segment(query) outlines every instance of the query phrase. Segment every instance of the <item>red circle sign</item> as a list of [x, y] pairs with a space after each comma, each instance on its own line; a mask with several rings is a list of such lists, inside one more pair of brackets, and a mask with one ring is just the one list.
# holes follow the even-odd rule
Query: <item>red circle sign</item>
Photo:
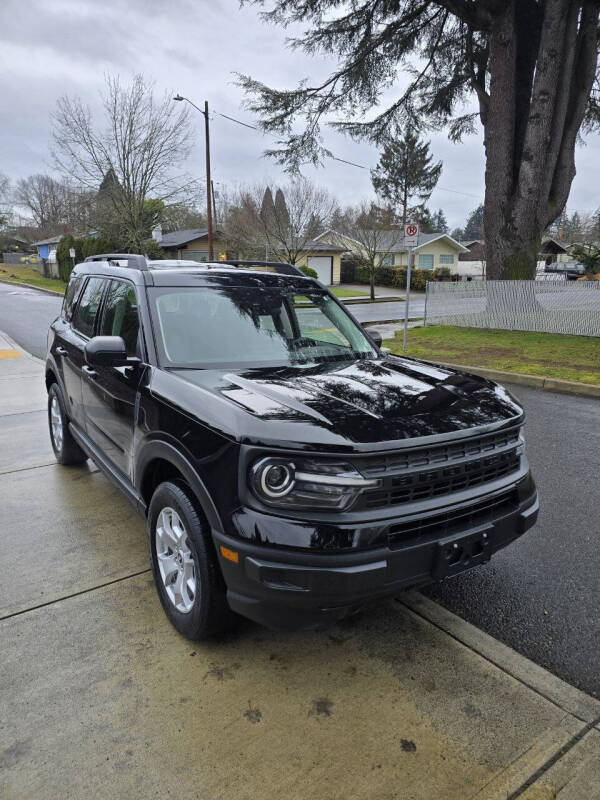
[[413, 236], [417, 235], [418, 231], [418, 227], [415, 225], [407, 225], [406, 228], [406, 234], [409, 236]]

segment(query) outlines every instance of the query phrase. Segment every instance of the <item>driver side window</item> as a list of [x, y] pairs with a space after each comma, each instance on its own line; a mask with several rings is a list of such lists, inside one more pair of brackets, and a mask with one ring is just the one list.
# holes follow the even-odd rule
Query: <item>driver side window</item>
[[107, 293], [98, 334], [109, 336], [121, 336], [125, 343], [128, 356], [140, 356], [139, 337], [140, 333], [137, 298], [133, 285], [124, 281], [112, 280]]

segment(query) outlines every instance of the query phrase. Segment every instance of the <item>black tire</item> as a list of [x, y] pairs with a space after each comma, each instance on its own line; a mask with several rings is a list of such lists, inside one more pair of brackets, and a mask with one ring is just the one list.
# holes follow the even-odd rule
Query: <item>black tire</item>
[[[54, 382], [50, 387], [48, 395], [48, 419], [50, 439], [56, 459], [61, 465], [74, 465], [84, 463], [88, 457], [76, 442], [71, 433], [68, 426], [69, 420], [66, 413], [64, 400], [60, 387]], [[62, 437], [55, 436], [52, 419], [54, 409], [60, 414], [61, 423]]]
[[[231, 611], [226, 599], [226, 588], [217, 560], [207, 521], [197, 507], [193, 494], [187, 485], [164, 482], [157, 487], [152, 497], [148, 512], [147, 527], [151, 564], [156, 588], [165, 613], [175, 628], [184, 636], [193, 640], [201, 640], [230, 629], [234, 626], [239, 617]], [[185, 549], [189, 549], [194, 562], [195, 574], [195, 587], [191, 608], [186, 611], [179, 610], [167, 591], [167, 586], [162, 576], [157, 553], [157, 523], [162, 512], [169, 514], [169, 509], [175, 511], [183, 524], [185, 531]], [[176, 578], [168, 583], [170, 587], [175, 585], [177, 574], [173, 573]], [[187, 591], [187, 602], [191, 593]]]

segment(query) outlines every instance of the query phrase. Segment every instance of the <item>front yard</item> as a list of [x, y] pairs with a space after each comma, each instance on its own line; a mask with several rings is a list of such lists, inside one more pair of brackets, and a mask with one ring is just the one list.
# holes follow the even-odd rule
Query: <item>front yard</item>
[[6, 264], [0, 264], [0, 279], [10, 282], [19, 283], [25, 283], [35, 287], [50, 289], [63, 294], [67, 285], [62, 280], [51, 278], [42, 277], [35, 267]]
[[[427, 326], [429, 327], [409, 329], [407, 355], [425, 360], [487, 368], [600, 385], [600, 338], [585, 337], [516, 331], [488, 330], [447, 326]], [[383, 343], [395, 354], [402, 355], [402, 332], [398, 331], [394, 339]]]

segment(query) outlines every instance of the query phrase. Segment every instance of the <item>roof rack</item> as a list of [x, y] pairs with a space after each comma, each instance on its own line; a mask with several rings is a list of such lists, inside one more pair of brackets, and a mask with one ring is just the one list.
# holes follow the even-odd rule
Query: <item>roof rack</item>
[[142, 270], [148, 270], [148, 264], [145, 256], [137, 254], [123, 253], [108, 253], [104, 254], [98, 254], [86, 257], [84, 262], [107, 261], [127, 260], [127, 267]]
[[262, 267], [267, 267], [272, 268], [274, 272], [281, 274], [306, 277], [299, 268], [288, 263], [282, 262], [251, 260], [225, 260], [217, 262], [220, 264], [243, 268]]

